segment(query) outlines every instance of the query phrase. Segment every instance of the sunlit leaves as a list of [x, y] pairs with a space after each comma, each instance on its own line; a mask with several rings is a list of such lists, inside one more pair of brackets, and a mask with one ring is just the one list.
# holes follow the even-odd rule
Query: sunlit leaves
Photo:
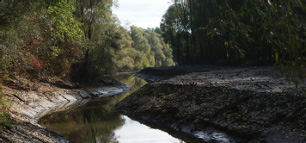
[[74, 10], [74, 9], [73, 5], [68, 3], [62, 2], [57, 2], [56, 5], [48, 7], [48, 13], [50, 16], [51, 20], [51, 24], [52, 28], [51, 30], [53, 39], [57, 41], [54, 42], [64, 42], [74, 40], [80, 40], [82, 37], [82, 33], [80, 27], [79, 29], [80, 24], [76, 21], [75, 22], [74, 17], [72, 13]]

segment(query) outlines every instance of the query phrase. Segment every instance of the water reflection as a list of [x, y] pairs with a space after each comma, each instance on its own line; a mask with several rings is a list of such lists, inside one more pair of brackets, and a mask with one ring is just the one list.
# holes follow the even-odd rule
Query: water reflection
[[117, 142], [113, 131], [118, 128], [122, 126], [125, 122], [124, 118], [118, 113], [114, 111], [113, 106], [117, 103], [116, 98], [109, 97], [103, 98], [93, 100], [89, 102], [85, 106], [69, 110], [59, 112], [44, 116], [39, 121], [40, 124], [47, 127], [47, 128], [60, 134], [67, 138], [71, 142], [79, 143], [90, 142]]
[[182, 143], [184, 142], [171, 137], [170, 135], [164, 132], [157, 129], [155, 129], [149, 128], [149, 127], [139, 123], [139, 122], [131, 120], [131, 119], [125, 116], [124, 115], [125, 122], [124, 126], [120, 129], [115, 131], [116, 136], [119, 142], [126, 143]]
[[121, 75], [119, 75], [116, 77], [116, 81], [117, 80], [131, 88], [131, 92], [127, 93], [128, 94], [129, 94], [135, 91], [136, 90], [137, 90], [144, 85], [148, 83], [146, 81], [142, 79], [131, 75], [125, 74]]
[[125, 143], [132, 142], [176, 142], [180, 142], [166, 133], [158, 130], [152, 129], [133, 120], [115, 111], [114, 107], [116, 103], [122, 100], [132, 92], [138, 89], [146, 83], [145, 81], [139, 78], [133, 76], [121, 75], [116, 79], [132, 88], [131, 91], [127, 93], [110, 97], [100, 98], [89, 101], [85, 106], [80, 107], [63, 111], [52, 113], [43, 117], [39, 120], [39, 124], [44, 126], [51, 130], [56, 132], [65, 137], [72, 143], [114, 143], [121, 142]]

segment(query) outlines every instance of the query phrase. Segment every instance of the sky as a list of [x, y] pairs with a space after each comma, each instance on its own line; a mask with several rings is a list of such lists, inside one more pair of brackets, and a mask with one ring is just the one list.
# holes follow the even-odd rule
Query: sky
[[130, 25], [134, 25], [138, 27], [146, 28], [150, 27], [151, 28], [159, 27], [162, 17], [168, 8], [172, 3], [171, 0], [118, 0], [118, 3], [119, 7], [117, 8], [112, 8], [113, 12], [113, 14], [117, 15], [123, 27], [126, 23], [130, 23]]

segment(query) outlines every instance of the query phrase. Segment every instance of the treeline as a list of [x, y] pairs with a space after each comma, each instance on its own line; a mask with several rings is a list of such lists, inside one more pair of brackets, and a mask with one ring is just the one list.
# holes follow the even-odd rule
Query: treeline
[[165, 44], [161, 36], [161, 31], [159, 28], [151, 29], [144, 29], [133, 26], [128, 30], [122, 27], [116, 16], [112, 14], [111, 7], [115, 4], [111, 1], [103, 0], [91, 0], [85, 1], [81, 0], [71, 1], [49, 1], [45, 0], [41, 1], [8, 1], [4, 0], [0, 2], [0, 33], [1, 61], [2, 75], [21, 75], [36, 78], [41, 78], [53, 76], [66, 77], [70, 77], [81, 80], [93, 80], [101, 75], [112, 73], [115, 71], [123, 71], [140, 69], [152, 66], [170, 66], [174, 65], [172, 58], [172, 51], [168, 44]]
[[306, 76], [305, 68], [306, 52], [305, 38], [306, 34], [306, 15], [305, 2], [298, 0], [247, 0], [249, 1], [239, 0], [222, 1], [216, 0], [175, 0], [175, 2], [167, 11], [162, 18], [161, 28], [165, 42], [170, 44], [173, 49], [175, 59], [179, 65], [200, 64], [237, 65], [272, 65], [276, 63], [286, 70], [288, 74], [293, 75], [295, 81], [302, 79]]

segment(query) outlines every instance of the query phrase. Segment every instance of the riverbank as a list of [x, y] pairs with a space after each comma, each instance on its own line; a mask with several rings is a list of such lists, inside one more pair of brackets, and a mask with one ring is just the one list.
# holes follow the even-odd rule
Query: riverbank
[[203, 142], [246, 142], [255, 143], [259, 142], [272, 143], [285, 143], [289, 142], [298, 143], [306, 141], [305, 120], [306, 122], [306, 99], [303, 97], [301, 89], [294, 89], [294, 84], [286, 81], [282, 76], [281, 71], [273, 69], [269, 67], [252, 67], [244, 68], [199, 66], [192, 69], [186, 69], [181, 66], [177, 73], [175, 68], [159, 68], [147, 69], [135, 75], [145, 78], [150, 81], [159, 81], [147, 85], [129, 96], [117, 105], [117, 109], [128, 116], [139, 118], [158, 126], [166, 126], [178, 131], [186, 133], [202, 139]]
[[[40, 81], [32, 82], [25, 79], [18, 79], [24, 83], [20, 85], [29, 85], [20, 87], [36, 87], [32, 90], [25, 88], [16, 88], [16, 86], [6, 86], [4, 87], [5, 95], [8, 101], [10, 107], [9, 118], [9, 123], [12, 125], [4, 127], [4, 128], [0, 135], [0, 142], [27, 142], [31, 143], [36, 142], [45, 142], [49, 143], [58, 142], [64, 143], [69, 141], [57, 134], [39, 125], [37, 122], [38, 119], [47, 113], [51, 112], [54, 110], [58, 111], [76, 107], [85, 104], [91, 98], [109, 96], [122, 93], [127, 91], [130, 89], [124, 85], [119, 83], [115, 83], [111, 85], [105, 85], [102, 87], [96, 85], [95, 87], [89, 86], [72, 86], [68, 84], [61, 81], [59, 82], [44, 82]], [[18, 82], [11, 79], [9, 85], [13, 84]]]

